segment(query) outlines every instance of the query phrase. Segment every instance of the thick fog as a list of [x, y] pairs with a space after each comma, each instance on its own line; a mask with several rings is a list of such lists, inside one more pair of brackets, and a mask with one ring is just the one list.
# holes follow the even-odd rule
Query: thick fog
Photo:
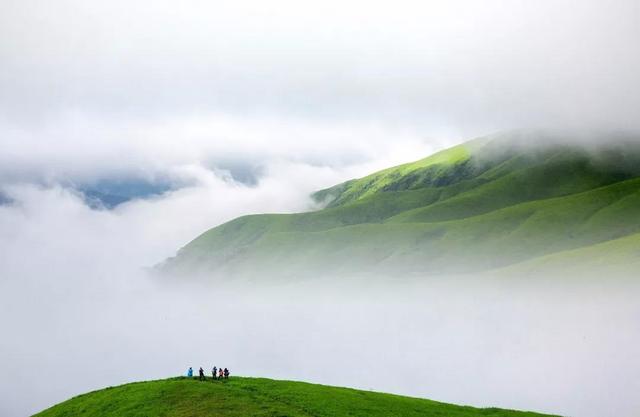
[[7, 1], [0, 4], [0, 138], [0, 174], [7, 175], [39, 175], [38, 167], [49, 174], [91, 172], [107, 169], [152, 169], [157, 162], [189, 160], [203, 156], [194, 151], [194, 141], [210, 151], [206, 156], [213, 159], [281, 155], [284, 148], [289, 156], [334, 164], [355, 158], [385, 155], [390, 142], [424, 140], [437, 145], [497, 130], [535, 126], [629, 129], [638, 128], [640, 58], [637, 51], [640, 11], [637, 1], [473, 1], [325, 2], [312, 6], [293, 1], [241, 1], [231, 2], [183, 1]]
[[561, 277], [520, 278], [448, 277], [402, 280], [395, 277], [323, 280], [272, 284], [274, 278], [256, 274], [254, 283], [198, 283], [147, 276], [143, 268], [166, 256], [211, 223], [222, 221], [233, 212], [299, 209], [309, 203], [304, 193], [296, 193], [295, 177], [317, 174], [317, 168], [308, 167], [280, 178], [275, 175], [254, 188], [212, 177], [198, 185], [149, 200], [128, 202], [111, 211], [90, 209], [81, 197], [60, 187], [17, 186], [9, 190], [14, 203], [0, 207], [0, 229], [2, 330], [0, 369], [0, 416], [24, 416], [80, 393], [110, 385], [182, 374], [188, 366], [226, 366], [235, 374], [292, 379], [377, 390], [481, 406], [496, 406], [538, 410], [577, 416], [632, 415], [640, 405], [637, 398], [639, 365], [635, 358], [640, 337], [637, 286], [608, 276], [606, 281]]
[[640, 7], [636, 1], [484, 1], [458, 0], [454, 1], [344, 2], [330, 1], [312, 6], [293, 1], [239, 1], [231, 2], [185, 1], [145, 1], [125, 2], [9, 0], [0, 5], [0, 187], [8, 182], [83, 183], [110, 177], [158, 178], [173, 168], [198, 164], [208, 168], [229, 168], [253, 172], [276, 160], [340, 169], [377, 160], [376, 169], [387, 163], [411, 159], [478, 135], [511, 128], [543, 127], [548, 128], [638, 130], [640, 58], [636, 46], [640, 24]]
[[[578, 416], [632, 416], [639, 409], [636, 349], [640, 340], [637, 287], [621, 279], [582, 280], [577, 277], [545, 277], [507, 280], [482, 277], [425, 279], [386, 285], [384, 280], [340, 279], [270, 285], [271, 278], [256, 274], [253, 284], [206, 284], [149, 277], [145, 271], [209, 228], [243, 214], [300, 211], [316, 208], [307, 196], [313, 191], [399, 163], [414, 160], [474, 136], [512, 128], [531, 127], [609, 131], [638, 131], [640, 57], [638, 51], [640, 8], [637, 1], [469, 1], [324, 2], [314, 5], [291, 1], [4, 1], [0, 2], [0, 400], [0, 416], [26, 416], [81, 392], [121, 383], [181, 374], [189, 367], [228, 366], [234, 374], [293, 379], [378, 390], [473, 405], [521, 408]], [[128, 188], [125, 200], [109, 203], [103, 195], [105, 184]]]

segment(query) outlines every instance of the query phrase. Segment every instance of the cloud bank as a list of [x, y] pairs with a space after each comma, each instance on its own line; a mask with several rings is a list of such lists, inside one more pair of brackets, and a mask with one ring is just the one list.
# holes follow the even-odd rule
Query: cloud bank
[[52, 3], [31, 0], [4, 2], [0, 16], [0, 138], [0, 173], [4, 178], [90, 176], [136, 171], [149, 175], [170, 165], [193, 162], [262, 165], [265, 159], [278, 158], [336, 166], [381, 159], [401, 148], [426, 153], [469, 137], [503, 129], [527, 126], [638, 129], [640, 59], [636, 50], [640, 15], [637, 2], [625, 0], [610, 4], [599, 1], [457, 1], [399, 2], [327, 2], [309, 7], [292, 1], [258, 2], [149, 1], [100, 3], [69, 0]]
[[489, 1], [481, 3], [466, 0], [417, 2], [401, 1], [391, 7], [386, 2], [325, 2], [311, 7], [290, 1], [263, 2], [245, 1], [230, 3], [194, 1], [179, 2], [117, 1], [102, 4], [66, 0], [53, 5], [35, 1], [5, 3], [3, 7], [1, 54], [5, 70], [1, 80], [4, 112], [17, 120], [44, 118], [61, 111], [78, 109], [113, 117], [164, 117], [215, 109], [230, 114], [283, 114], [313, 118], [383, 120], [387, 123], [411, 121], [443, 128], [450, 126], [479, 127], [579, 121], [620, 125], [638, 123], [631, 110], [638, 102], [637, 87], [638, 59], [634, 42], [638, 34], [638, 3], [624, 0], [610, 5], [600, 1]]

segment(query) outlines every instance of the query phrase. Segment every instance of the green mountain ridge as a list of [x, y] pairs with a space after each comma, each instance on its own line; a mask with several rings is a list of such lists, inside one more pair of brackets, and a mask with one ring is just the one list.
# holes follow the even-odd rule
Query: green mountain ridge
[[496, 417], [535, 417], [543, 414], [494, 408], [478, 408], [448, 404], [429, 400], [374, 392], [289, 381], [279, 381], [261, 378], [244, 378], [234, 377], [226, 381], [199, 380], [182, 377], [163, 380], [134, 383], [109, 388], [81, 395], [54, 406], [35, 415], [39, 417], [74, 417], [78, 416], [95, 417], [199, 417], [216, 416], [224, 417], [245, 416], [320, 417], [346, 416], [361, 417], [416, 416], [469, 417], [481, 416]]
[[[306, 213], [253, 215], [241, 217], [205, 232], [162, 265], [162, 271], [184, 274], [211, 274], [251, 276], [256, 271], [296, 277], [321, 273], [330, 275], [374, 273], [410, 275], [468, 273], [502, 269], [530, 261], [598, 245], [640, 232], [640, 143], [628, 137], [612, 137], [596, 146], [542, 132], [510, 132], [477, 139], [440, 152], [419, 161], [391, 168], [317, 192], [312, 197], [327, 204], [324, 209]], [[640, 253], [624, 250], [624, 260], [617, 258], [616, 263], [633, 264], [640, 260]]]

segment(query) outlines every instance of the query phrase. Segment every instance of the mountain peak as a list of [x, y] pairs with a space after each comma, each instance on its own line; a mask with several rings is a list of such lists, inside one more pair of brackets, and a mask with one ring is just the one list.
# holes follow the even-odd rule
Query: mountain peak
[[325, 209], [313, 212], [282, 215], [258, 215], [242, 217], [207, 231], [189, 244], [163, 266], [163, 270], [191, 274], [251, 275], [257, 270], [285, 276], [366, 274], [421, 275], [480, 272], [508, 266], [565, 251], [572, 251], [640, 233], [640, 144], [627, 138], [608, 136], [597, 142], [580, 138], [566, 139], [556, 134], [517, 131], [497, 134], [472, 140], [418, 161], [390, 168], [314, 193], [314, 199], [327, 202]]

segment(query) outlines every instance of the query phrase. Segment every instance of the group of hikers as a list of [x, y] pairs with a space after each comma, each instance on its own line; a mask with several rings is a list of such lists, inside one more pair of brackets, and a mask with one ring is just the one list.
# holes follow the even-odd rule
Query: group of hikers
[[[226, 368], [219, 368], [215, 366], [212, 369], [212, 376], [213, 380], [219, 379], [220, 380], [224, 379], [228, 379], [230, 374], [229, 370]], [[199, 380], [202, 381], [206, 379], [204, 370], [201, 366], [199, 369]], [[187, 374], [188, 377], [191, 378], [193, 377], [193, 371], [192, 367], [189, 367]]]

